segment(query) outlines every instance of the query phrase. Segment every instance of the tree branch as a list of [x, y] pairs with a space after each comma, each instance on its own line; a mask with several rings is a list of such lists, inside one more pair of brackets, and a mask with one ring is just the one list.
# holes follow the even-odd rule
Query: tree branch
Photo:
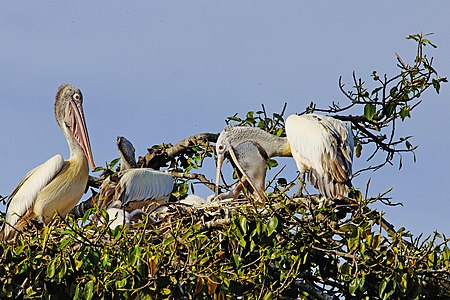
[[138, 165], [141, 167], [146, 167], [156, 169], [166, 166], [166, 165], [173, 157], [178, 156], [185, 152], [188, 149], [194, 146], [207, 146], [211, 142], [217, 141], [219, 134], [209, 133], [202, 133], [189, 137], [179, 142], [173, 146], [170, 145], [166, 147], [166, 146], [153, 147], [148, 149], [148, 153], [143, 157], [139, 157]]

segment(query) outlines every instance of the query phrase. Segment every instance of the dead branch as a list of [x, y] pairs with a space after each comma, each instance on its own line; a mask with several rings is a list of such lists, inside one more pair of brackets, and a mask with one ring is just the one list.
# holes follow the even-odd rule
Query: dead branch
[[177, 172], [169, 171], [168, 173], [173, 177], [188, 179], [194, 179], [199, 181], [205, 185], [213, 191], [214, 191], [215, 184], [206, 178], [203, 174], [193, 173], [189, 173]]
[[202, 133], [189, 137], [183, 140], [172, 146], [171, 145], [160, 147], [154, 147], [147, 149], [148, 153], [143, 157], [139, 157], [138, 164], [141, 167], [146, 167], [156, 169], [163, 167], [173, 158], [180, 155], [186, 151], [191, 147], [196, 146], [207, 146], [208, 143], [217, 141], [219, 134], [209, 133]]

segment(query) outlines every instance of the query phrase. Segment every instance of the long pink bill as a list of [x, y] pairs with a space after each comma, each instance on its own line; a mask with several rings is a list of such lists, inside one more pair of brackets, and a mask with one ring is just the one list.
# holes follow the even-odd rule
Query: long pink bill
[[216, 175], [215, 188], [215, 192], [217, 196], [219, 192], [220, 177], [221, 169], [221, 168], [223, 164], [224, 160], [224, 156], [222, 155], [218, 155], [217, 160]]
[[93, 169], [95, 169], [95, 164], [93, 160], [93, 157], [91, 149], [90, 142], [85, 121], [83, 109], [81, 102], [77, 102], [73, 101], [70, 101], [71, 105], [71, 109], [75, 118], [74, 123], [72, 129], [74, 136], [79, 144], [82, 148], [86, 157], [90, 163]]

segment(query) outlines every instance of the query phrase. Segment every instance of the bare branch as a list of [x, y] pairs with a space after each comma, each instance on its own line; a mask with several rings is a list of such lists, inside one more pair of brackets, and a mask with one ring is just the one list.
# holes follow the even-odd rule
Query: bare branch
[[220, 134], [208, 133], [201, 133], [196, 135], [189, 137], [179, 142], [173, 146], [169, 145], [170, 146], [157, 147], [149, 148], [147, 154], [143, 157], [139, 157], [138, 165], [141, 167], [147, 167], [155, 169], [158, 169], [165, 166], [172, 159], [176, 156], [180, 155], [184, 152], [191, 147], [196, 146], [207, 146], [211, 142], [215, 142]]

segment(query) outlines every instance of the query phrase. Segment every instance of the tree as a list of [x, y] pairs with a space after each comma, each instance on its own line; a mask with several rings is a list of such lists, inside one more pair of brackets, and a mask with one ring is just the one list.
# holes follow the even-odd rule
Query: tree
[[[100, 214], [107, 220], [106, 213], [86, 204], [82, 206], [83, 215], [70, 214], [64, 218], [55, 217], [51, 223], [43, 229], [33, 225], [13, 243], [3, 243], [0, 247], [0, 297], [5, 298], [101, 298], [106, 299], [125, 298], [148, 299], [173, 298], [194, 299], [281, 298], [336, 299], [343, 298], [354, 299], [445, 298], [450, 296], [449, 239], [437, 232], [426, 238], [414, 237], [404, 228], [396, 229], [383, 218], [382, 214], [370, 208], [374, 202], [391, 203], [385, 192], [374, 198], [356, 190], [347, 198], [317, 206], [317, 196], [291, 197], [287, 193], [296, 183], [277, 176], [270, 181], [266, 192], [268, 200], [264, 207], [245, 192], [239, 201], [214, 203], [196, 208], [173, 203], [161, 222], [152, 225], [147, 217], [128, 231], [120, 227], [113, 230], [92, 220], [92, 215]], [[438, 75], [424, 52], [425, 47], [434, 45], [422, 34], [408, 36], [418, 45], [414, 63], [408, 64], [397, 55], [399, 74], [391, 78], [372, 72], [374, 87], [370, 88], [363, 80], [353, 75], [354, 86], [347, 90], [340, 80], [339, 86], [348, 103], [342, 106], [334, 102], [324, 110], [311, 103], [305, 112], [318, 111], [351, 122], [355, 132], [356, 157], [366, 154], [369, 164], [375, 156], [383, 155], [383, 163], [368, 166], [355, 174], [371, 169], [378, 169], [398, 158], [400, 165], [404, 154], [415, 154], [409, 136], [397, 137], [398, 123], [407, 121], [421, 102], [420, 96], [431, 87], [439, 94], [440, 85], [448, 80]], [[177, 179], [173, 197], [179, 199], [186, 195], [192, 182], [200, 182], [212, 187], [205, 175], [191, 172], [201, 169], [204, 160], [213, 158], [213, 146], [217, 134], [204, 133], [187, 139], [175, 145], [164, 144], [152, 147], [139, 161], [140, 166], [167, 167]], [[249, 112], [243, 117], [237, 115], [227, 118], [229, 123], [257, 126], [279, 136], [284, 134], [284, 110], [269, 117], [263, 106], [261, 111]], [[102, 169], [101, 178], [91, 178], [90, 184], [96, 188], [102, 180], [116, 171], [117, 160]], [[268, 167], [277, 167], [277, 161], [269, 160]]]

